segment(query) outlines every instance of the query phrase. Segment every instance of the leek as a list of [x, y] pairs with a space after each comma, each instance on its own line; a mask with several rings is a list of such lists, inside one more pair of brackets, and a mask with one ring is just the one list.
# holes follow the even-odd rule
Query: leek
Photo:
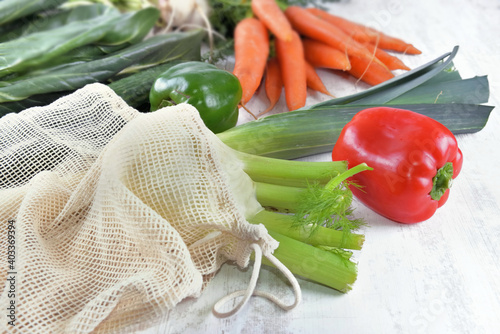
[[440, 122], [450, 129], [454, 134], [473, 133], [481, 130], [486, 124], [490, 114], [494, 107], [481, 104], [487, 102], [489, 97], [489, 86], [487, 77], [477, 77], [463, 80], [453, 66], [452, 60], [459, 48], [455, 47], [453, 51], [445, 54], [428, 63], [379, 85], [358, 93], [322, 102], [312, 106], [289, 112], [269, 116], [243, 124], [217, 135], [224, 143], [238, 151], [277, 158], [292, 159], [331, 151], [342, 129], [358, 111], [371, 107], [386, 106], [411, 110], [428, 116]]

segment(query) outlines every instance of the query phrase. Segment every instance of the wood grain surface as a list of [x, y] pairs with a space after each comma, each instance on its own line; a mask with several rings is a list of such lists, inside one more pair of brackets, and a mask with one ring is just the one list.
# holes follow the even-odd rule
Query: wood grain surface
[[[325, 287], [300, 279], [303, 296], [302, 304], [288, 313], [263, 298], [252, 298], [247, 306], [236, 315], [222, 320], [213, 316], [212, 307], [220, 298], [233, 291], [246, 288], [251, 274], [251, 269], [242, 270], [231, 264], [224, 265], [199, 299], [186, 300], [169, 313], [162, 323], [142, 332], [143, 334], [166, 333], [418, 333], [500, 333], [500, 134], [499, 107], [493, 111], [486, 127], [478, 133], [458, 136], [458, 141], [464, 155], [464, 168], [453, 186], [448, 202], [429, 220], [418, 224], [403, 225], [392, 222], [374, 213], [359, 203], [355, 203], [357, 214], [366, 219], [370, 227], [365, 228], [366, 242], [363, 249], [354, 255], [359, 267], [358, 279], [349, 293], [342, 294]], [[330, 11], [359, 22], [377, 27], [387, 33], [407, 40], [423, 51], [422, 55], [401, 57], [407, 65], [413, 68], [451, 50], [457, 44], [460, 48], [454, 64], [464, 78], [488, 74], [491, 92], [489, 105], [500, 105], [500, 0], [352, 0], [328, 4]], [[261, 270], [258, 289], [269, 291], [288, 301], [292, 301], [292, 293], [289, 285], [278, 271], [266, 267]], [[332, 93], [341, 96], [367, 88], [362, 84], [322, 70], [321, 76]], [[265, 109], [267, 102], [262, 98], [256, 98], [247, 105], [258, 112]], [[308, 99], [308, 105], [329, 98], [313, 93]], [[315, 161], [328, 160], [329, 156], [325, 154], [308, 158]], [[284, 111], [284, 98], [278, 104], [278, 111]], [[242, 114], [240, 123], [251, 119]], [[471, 102], [479, 92], [470, 92]]]

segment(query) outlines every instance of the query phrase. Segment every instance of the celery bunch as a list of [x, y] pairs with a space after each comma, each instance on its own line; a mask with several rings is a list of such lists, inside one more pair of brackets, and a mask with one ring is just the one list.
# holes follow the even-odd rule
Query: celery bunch
[[352, 250], [361, 250], [365, 236], [352, 232], [364, 224], [362, 220], [354, 217], [351, 205], [352, 193], [346, 185], [346, 179], [357, 173], [371, 170], [369, 166], [362, 164], [347, 170], [346, 161], [314, 162], [295, 161], [261, 157], [239, 152], [235, 152], [244, 165], [244, 170], [254, 182], [258, 202], [266, 209], [249, 218], [250, 223], [264, 225], [272, 237], [280, 243], [274, 255], [294, 274], [314, 281], [343, 292], [349, 291], [357, 276], [357, 265], [351, 260]]

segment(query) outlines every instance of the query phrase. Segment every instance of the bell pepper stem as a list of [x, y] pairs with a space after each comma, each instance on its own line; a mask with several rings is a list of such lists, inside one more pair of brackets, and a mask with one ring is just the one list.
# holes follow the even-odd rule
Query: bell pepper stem
[[453, 169], [453, 165], [451, 162], [447, 162], [444, 166], [438, 169], [436, 174], [433, 179], [433, 187], [430, 193], [431, 198], [438, 201], [451, 186], [452, 185]]

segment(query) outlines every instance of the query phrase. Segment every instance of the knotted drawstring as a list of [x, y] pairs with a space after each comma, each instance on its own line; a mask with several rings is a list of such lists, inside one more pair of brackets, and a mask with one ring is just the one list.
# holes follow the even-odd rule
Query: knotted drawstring
[[[299, 304], [301, 300], [301, 290], [298, 282], [294, 276], [287, 267], [282, 264], [278, 259], [271, 254], [266, 255], [266, 257], [277, 269], [281, 271], [291, 284], [294, 291], [295, 301], [290, 305], [285, 304], [274, 295], [263, 291], [255, 290], [262, 262], [262, 250], [260, 245], [254, 243], [249, 246], [254, 250], [255, 256], [254, 265], [251, 278], [247, 290], [239, 290], [229, 294], [219, 300], [213, 307], [213, 312], [216, 317], [223, 318], [231, 316], [235, 314], [247, 303], [251, 296], [258, 296], [266, 298], [286, 311], [291, 310]], [[227, 312], [219, 312], [217, 309], [229, 301], [240, 296], [244, 296], [243, 298], [234, 308]]]

